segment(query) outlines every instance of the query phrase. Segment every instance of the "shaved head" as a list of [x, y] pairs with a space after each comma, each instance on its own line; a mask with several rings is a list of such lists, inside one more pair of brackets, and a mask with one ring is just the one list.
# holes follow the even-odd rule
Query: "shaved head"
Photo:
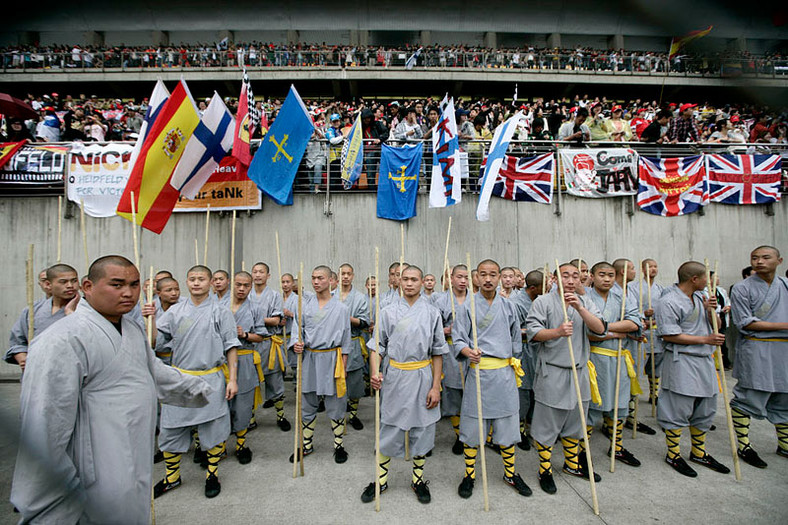
[[[106, 268], [109, 266], [119, 266], [125, 268], [130, 267], [134, 267], [134, 264], [128, 259], [122, 256], [116, 255], [111, 255], [102, 257], [94, 261], [91, 265], [88, 272], [87, 279], [94, 283], [95, 283], [106, 275]], [[72, 268], [71, 270], [76, 273]]]

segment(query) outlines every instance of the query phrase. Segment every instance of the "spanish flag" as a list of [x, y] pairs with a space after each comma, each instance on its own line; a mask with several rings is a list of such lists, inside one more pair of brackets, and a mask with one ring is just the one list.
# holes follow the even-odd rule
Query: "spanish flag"
[[143, 144], [117, 208], [117, 214], [132, 221], [131, 193], [134, 192], [136, 211], [136, 222], [143, 227], [158, 234], [163, 230], [179, 197], [179, 192], [169, 182], [188, 142], [200, 121], [195, 104], [185, 82], [181, 80], [154, 122]]
[[709, 26], [705, 29], [701, 30], [692, 31], [681, 37], [675, 38], [672, 39], [669, 53], [669, 59], [672, 59], [679, 53], [680, 49], [690, 42], [697, 39], [708, 35], [713, 28], [713, 26]]
[[26, 139], [19, 142], [0, 143], [0, 168], [10, 161], [17, 151], [27, 143]]

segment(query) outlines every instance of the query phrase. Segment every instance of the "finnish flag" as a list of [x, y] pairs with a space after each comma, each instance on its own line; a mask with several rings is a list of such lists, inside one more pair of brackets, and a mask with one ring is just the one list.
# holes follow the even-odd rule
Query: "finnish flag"
[[215, 92], [200, 122], [185, 147], [184, 153], [171, 178], [170, 183], [184, 198], [192, 199], [199, 191], [231, 148], [233, 143], [235, 124], [234, 119], [219, 95]]

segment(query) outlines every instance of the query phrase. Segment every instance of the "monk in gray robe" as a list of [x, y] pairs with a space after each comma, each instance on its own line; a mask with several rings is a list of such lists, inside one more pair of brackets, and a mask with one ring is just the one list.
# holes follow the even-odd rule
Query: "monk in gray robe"
[[[373, 363], [379, 363], [378, 357], [388, 357], [388, 365], [384, 374], [379, 373], [371, 378], [372, 388], [381, 391], [381, 407], [379, 481], [382, 493], [388, 488], [387, 481], [391, 457], [405, 457], [405, 439], [409, 439], [409, 449], [413, 459], [411, 487], [421, 503], [430, 503], [431, 496], [423, 475], [427, 454], [434, 446], [436, 424], [440, 419], [440, 392], [442, 357], [449, 352], [443, 333], [443, 325], [440, 312], [430, 304], [429, 298], [421, 296], [422, 272], [418, 267], [409, 266], [402, 273], [403, 297], [382, 310], [379, 328], [379, 347], [372, 342]], [[366, 503], [374, 500], [375, 482], [366, 487], [360, 499]]]
[[[253, 266], [252, 271], [254, 286], [249, 296], [252, 301], [259, 303], [265, 318], [265, 324], [267, 332], [258, 346], [262, 361], [262, 366], [265, 377], [265, 391], [263, 408], [275, 408], [277, 416], [276, 425], [284, 432], [290, 431], [291, 425], [284, 414], [284, 373], [286, 369], [286, 361], [284, 341], [280, 324], [282, 318], [283, 300], [280, 293], [267, 284], [270, 275], [268, 264], [259, 261]], [[257, 425], [253, 414], [253, 428]]]
[[732, 287], [731, 300], [733, 322], [740, 331], [734, 360], [733, 375], [738, 381], [733, 390], [732, 408], [734, 427], [737, 435], [739, 456], [750, 465], [764, 469], [768, 464], [758, 456], [749, 441], [750, 418], [767, 419], [775, 426], [778, 440], [777, 454], [788, 459], [788, 279], [777, 275], [777, 270], [782, 261], [779, 251], [772, 246], [762, 246], [751, 252], [751, 265], [755, 273]]
[[151, 485], [157, 396], [163, 402], [185, 406], [203, 406], [213, 391], [202, 378], [187, 375], [163, 364], [155, 358], [140, 325], [124, 317], [138, 301], [140, 288], [139, 271], [124, 257], [111, 256], [98, 259], [91, 266], [84, 285], [85, 297], [74, 313], [54, 324], [33, 341], [22, 386], [21, 403], [21, 437], [10, 500], [21, 514], [23, 522], [104, 524], [109, 523], [148, 524], [151, 519]]
[[[588, 429], [602, 423], [611, 437], [611, 449], [608, 453], [614, 448], [617, 461], [635, 467], [640, 466], [640, 461], [635, 458], [633, 454], [623, 447], [623, 428], [631, 394], [640, 394], [639, 388], [632, 389], [637, 383], [636, 367], [629, 349], [622, 346], [629, 333], [638, 333], [640, 326], [636, 301], [627, 298], [624, 307], [624, 319], [621, 318], [621, 307], [624, 300], [622, 287], [616, 283], [616, 269], [608, 262], [597, 262], [591, 269], [593, 288], [586, 288], [586, 294], [594, 303], [607, 325], [607, 333], [601, 337], [590, 334], [590, 360], [594, 364], [600, 396], [599, 403], [592, 403], [589, 408]], [[617, 400], [615, 387], [618, 375], [619, 389]], [[617, 420], [612, 420], [617, 405]], [[623, 355], [618, 357], [619, 347]]]
[[690, 461], [722, 473], [728, 473], [729, 469], [715, 460], [705, 449], [706, 434], [710, 430], [717, 407], [718, 380], [716, 375], [714, 355], [716, 348], [724, 342], [724, 335], [712, 331], [711, 316], [716, 316], [716, 298], [706, 298], [703, 293], [707, 283], [705, 265], [689, 260], [678, 268], [678, 283], [664, 291], [655, 312], [659, 336], [663, 339], [665, 355], [662, 365], [662, 382], [656, 418], [665, 432], [667, 447], [666, 462], [680, 474], [694, 478], [698, 475], [680, 456], [680, 440], [683, 429], [689, 426], [692, 446]]
[[519, 442], [519, 402], [517, 389], [522, 372], [519, 360], [513, 356], [521, 352], [522, 341], [518, 318], [512, 303], [497, 293], [500, 276], [500, 266], [494, 261], [488, 259], [481, 262], [477, 267], [480, 290], [475, 297], [477, 339], [478, 347], [474, 344], [470, 303], [470, 298], [456, 310], [456, 318], [452, 329], [453, 349], [458, 361], [468, 360], [473, 371], [466, 380], [460, 423], [460, 439], [464, 443], [465, 475], [458, 489], [458, 495], [468, 499], [473, 493], [477, 448], [480, 444], [476, 381], [471, 377], [478, 373], [480, 377], [483, 426], [485, 430], [492, 427], [492, 443], [496, 445], [502, 456], [504, 468], [504, 481], [523, 496], [531, 496], [531, 490], [515, 471], [515, 443]]
[[518, 390], [520, 406], [520, 441], [517, 446], [523, 450], [529, 451], [531, 447], [528, 428], [532, 420], [533, 410], [533, 383], [535, 375], [535, 355], [532, 347], [527, 340], [527, 318], [534, 300], [542, 294], [543, 271], [535, 270], [528, 273], [524, 278], [524, 287], [513, 294], [512, 302], [518, 314], [523, 342], [521, 355], [517, 356], [520, 360], [524, 373]]
[[232, 290], [229, 289], [231, 282], [228, 272], [224, 270], [218, 270], [213, 273], [213, 277], [211, 283], [212, 289], [211, 293], [218, 302], [223, 305], [229, 306], [232, 296]]
[[363, 331], [369, 324], [369, 303], [366, 295], [353, 288], [354, 269], [350, 264], [346, 263], [339, 267], [340, 272], [339, 276], [341, 285], [336, 295], [342, 303], [348, 307], [350, 315], [351, 331], [351, 349], [347, 361], [347, 373], [348, 423], [356, 430], [361, 430], [365, 427], [358, 417], [358, 407], [360, 398], [365, 396], [364, 368], [368, 357], [366, 342], [363, 336]]
[[243, 271], [235, 274], [232, 297], [229, 307], [235, 319], [237, 335], [242, 347], [237, 350], [238, 360], [238, 394], [229, 403], [231, 422], [231, 430], [236, 436], [236, 445], [235, 452], [240, 464], [249, 464], [252, 459], [252, 451], [246, 444], [246, 436], [253, 411], [262, 402], [261, 383], [264, 379], [260, 354], [257, 348], [266, 333], [263, 313], [259, 303], [252, 301], [248, 297], [252, 287], [252, 275]]
[[[159, 447], [163, 451], [166, 469], [165, 478], [154, 487], [154, 498], [181, 486], [180, 463], [182, 454], [188, 451], [191, 444], [191, 430], [196, 427], [199, 437], [201, 449], [206, 452], [207, 466], [205, 494], [209, 499], [215, 497], [222, 491], [217, 474], [219, 461], [225, 450], [225, 443], [231, 428], [228, 402], [237, 394], [237, 350], [241, 345], [237, 337], [237, 328], [232, 312], [209, 295], [211, 272], [207, 267], [196, 265], [186, 273], [190, 297], [187, 301], [172, 306], [161, 318], [155, 321], [158, 332], [155, 350], [172, 352], [172, 365], [185, 373], [202, 377], [215, 389], [207, 406], [200, 408], [183, 408], [163, 403], [160, 424]], [[145, 309], [154, 309], [152, 304]]]
[[[331, 295], [329, 284], [331, 269], [326, 266], [318, 266], [313, 271], [311, 277], [315, 295], [302, 301], [303, 331], [303, 343], [293, 339], [293, 348], [296, 353], [302, 353], [302, 420], [304, 447], [303, 452], [305, 457], [313, 452], [312, 444], [319, 401], [318, 396], [324, 396], [326, 412], [330, 419], [334, 437], [334, 459], [336, 463], [345, 463], [349, 457], [343, 446], [346, 406], [346, 366], [351, 347], [350, 313], [346, 305]], [[292, 454], [289, 462], [296, 460]]]
[[[70, 266], [63, 264], [56, 264], [46, 270], [46, 289], [51, 293], [50, 297], [35, 302], [33, 306], [34, 318], [33, 324], [34, 328], [33, 337], [41, 333], [54, 323], [74, 311], [80, 299], [79, 290], [79, 282], [76, 270]], [[28, 321], [29, 311], [26, 306], [12, 328], [9, 340], [9, 348], [5, 355], [5, 361], [12, 364], [18, 364], [23, 372], [28, 354]]]
[[[464, 382], [468, 374], [469, 366], [468, 360], [457, 360], [452, 350], [443, 358], [443, 389], [441, 403], [441, 417], [449, 417], [455, 434], [455, 441], [452, 447], [452, 452], [456, 455], [463, 454], [464, 447], [460, 438], [460, 416], [462, 405]], [[466, 265], [457, 265], [452, 268], [450, 276], [451, 282], [450, 288], [440, 294], [435, 298], [434, 303], [441, 313], [447, 343], [453, 348], [452, 327], [457, 309], [467, 301], [468, 295], [468, 271]]]
[[279, 326], [283, 331], [284, 345], [287, 349], [287, 361], [293, 375], [295, 378], [297, 366], [297, 357], [295, 353], [292, 349], [291, 341], [297, 338], [297, 323], [298, 295], [295, 291], [295, 282], [292, 274], [288, 273], [284, 273], [281, 278], [281, 283], [284, 296], [283, 299], [283, 314]]
[[388, 290], [382, 293], [380, 299], [380, 307], [383, 308], [401, 297], [400, 286], [400, 264], [397, 261], [389, 266], [388, 275]]
[[[591, 394], [591, 384], [588, 365], [590, 353], [589, 334], [603, 336], [606, 331], [605, 323], [593, 301], [586, 295], [577, 295], [576, 290], [582, 287], [580, 270], [573, 264], [565, 263], [559, 269], [564, 288], [564, 300], [567, 306], [568, 322], [564, 321], [562, 301], [558, 287], [539, 297], [533, 302], [526, 324], [529, 343], [533, 345], [536, 357], [534, 385], [534, 396], [535, 404], [531, 432], [539, 457], [539, 479], [542, 490], [553, 495], [557, 490], [553, 477], [551, 461], [553, 445], [560, 436], [565, 458], [563, 469], [568, 474], [589, 478], [585, 452], [580, 447], [583, 431], [573, 379], [572, 368], [576, 368], [580, 385], [583, 408], [587, 415]], [[571, 337], [575, 361], [571, 362], [567, 338]], [[595, 473], [595, 480], [602, 479]]]
[[[644, 259], [642, 269], [643, 273], [648, 272], [649, 277], [642, 280], [643, 294], [643, 303], [641, 309], [645, 322], [645, 334], [650, 338], [653, 330], [654, 338], [653, 342], [654, 348], [653, 372], [652, 374], [651, 341], [649, 341], [646, 350], [647, 357], [644, 367], [644, 371], [649, 383], [649, 403], [651, 398], [657, 396], [660, 388], [661, 366], [664, 354], [663, 349], [663, 341], [660, 337], [656, 336], [657, 326], [654, 320], [654, 312], [663, 292], [666, 288], [655, 281], [658, 275], [658, 263], [653, 259]], [[649, 289], [649, 282], [651, 286], [651, 305], [648, 301]]]

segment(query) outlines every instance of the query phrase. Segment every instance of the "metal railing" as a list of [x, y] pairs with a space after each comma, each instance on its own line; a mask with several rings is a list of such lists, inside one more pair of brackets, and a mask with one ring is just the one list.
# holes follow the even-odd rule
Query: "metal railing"
[[[133, 51], [110, 50], [87, 52], [6, 52], [1, 54], [3, 72], [72, 72], [170, 70], [178, 71], [246, 68], [252, 70], [272, 68], [297, 69], [312, 68], [389, 69], [403, 69], [414, 50], [337, 50], [299, 51], [254, 49], [220, 51], [213, 49], [168, 49], [163, 50]], [[726, 78], [742, 76], [750, 77], [781, 78], [788, 76], [788, 59], [765, 57], [730, 58], [713, 56], [701, 57], [681, 57], [671, 60], [660, 54], [636, 52], [622, 54], [586, 52], [563, 53], [547, 51], [529, 52], [485, 50], [473, 51], [439, 50], [422, 50], [413, 69], [468, 70], [505, 70], [534, 73], [701, 77]]]

